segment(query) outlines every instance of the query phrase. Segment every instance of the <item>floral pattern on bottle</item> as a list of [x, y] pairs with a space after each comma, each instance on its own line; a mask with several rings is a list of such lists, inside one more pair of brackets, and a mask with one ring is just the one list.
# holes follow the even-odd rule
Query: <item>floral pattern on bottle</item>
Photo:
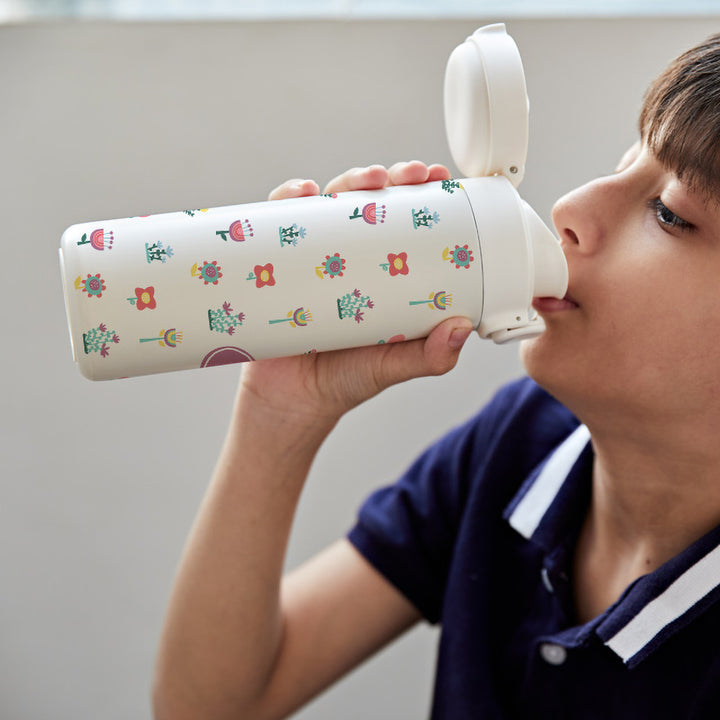
[[254, 266], [254, 271], [248, 274], [246, 280], [251, 281], [255, 281], [257, 289], [265, 286], [274, 286], [276, 282], [274, 276], [274, 267], [272, 263], [266, 263], [268, 264]]
[[358, 323], [364, 320], [365, 309], [374, 309], [374, 303], [369, 296], [364, 296], [359, 289], [355, 289], [354, 291], [345, 295], [337, 300], [338, 313], [341, 320], [352, 318]]
[[218, 266], [217, 261], [204, 261], [200, 267], [196, 262], [191, 269], [191, 275], [194, 277], [198, 277], [206, 285], [210, 284], [217, 285], [221, 277], [223, 277], [220, 266]]
[[384, 223], [387, 213], [387, 209], [385, 205], [378, 206], [374, 201], [365, 205], [361, 212], [359, 206], [354, 209], [353, 214], [348, 217], [351, 220], [362, 218], [367, 224], [375, 225], [379, 222]]
[[97, 328], [92, 329], [82, 335], [83, 339], [84, 352], [87, 354], [98, 352], [102, 358], [108, 357], [110, 348], [108, 344], [117, 344], [121, 341], [115, 331], [109, 330], [104, 323], [100, 323]]
[[427, 206], [426, 206], [419, 210], [412, 208], [412, 213], [413, 227], [416, 229], [426, 228], [430, 229], [436, 224], [440, 222], [439, 214], [430, 210]]
[[251, 222], [247, 219], [234, 221], [227, 230], [220, 230], [215, 232], [216, 236], [220, 236], [226, 243], [228, 241], [228, 237], [236, 242], [243, 242], [249, 238], [255, 236]]
[[432, 292], [429, 294], [428, 299], [422, 300], [410, 301], [409, 305], [413, 306], [418, 305], [426, 305], [431, 309], [444, 310], [452, 305], [452, 295], [444, 291], [440, 291], [438, 292]]
[[460, 246], [457, 244], [452, 252], [447, 246], [443, 251], [442, 256], [443, 260], [451, 262], [458, 269], [463, 268], [468, 269], [474, 260], [473, 254], [468, 245]]
[[290, 327], [294, 328], [299, 327], [306, 327], [310, 321], [312, 323], [312, 317], [311, 312], [301, 307], [294, 310], [290, 310], [285, 318], [277, 319], [272, 319], [268, 321], [268, 324], [272, 324], [289, 323]]
[[300, 226], [296, 223], [294, 223], [290, 226], [286, 227], [279, 226], [278, 230], [281, 248], [290, 245], [297, 246], [299, 240], [304, 239], [307, 233], [306, 228]]
[[189, 215], [190, 217], [194, 217], [196, 213], [200, 212], [204, 213], [208, 212], [209, 208], [204, 208], [202, 209], [184, 210], [183, 213]]
[[79, 246], [88, 244], [94, 249], [98, 251], [111, 250], [114, 242], [114, 235], [112, 231], [106, 232], [101, 228], [91, 231], [89, 240], [87, 234], [83, 234], [80, 241], [76, 243]]
[[157, 342], [161, 347], [174, 348], [183, 341], [183, 334], [175, 328], [170, 328], [166, 330], [162, 329], [158, 332], [158, 336], [147, 338], [140, 338], [139, 343]]
[[157, 308], [157, 303], [154, 295], [155, 291], [154, 285], [144, 288], [136, 287], [134, 291], [136, 296], [127, 298], [128, 302], [139, 310], [149, 309], [151, 310]]
[[233, 335], [236, 328], [242, 325], [246, 315], [242, 312], [236, 313], [228, 301], [224, 301], [221, 308], [207, 310], [210, 330], [213, 331]]
[[[401, 332], [411, 336], [471, 302], [464, 297], [473, 293], [473, 272], [480, 272], [481, 258], [477, 244], [466, 236], [472, 228], [462, 182], [448, 180], [425, 193], [408, 190], [392, 194], [342, 194], [309, 204], [304, 212], [290, 205], [262, 210], [245, 207], [185, 211], [147, 221], [105, 221], [77, 226], [64, 237], [65, 265], [71, 272], [66, 279], [72, 305], [87, 318], [75, 322], [76, 333], [73, 339], [80, 360], [97, 365], [109, 376], [118, 366], [118, 374], [179, 368], [186, 361], [194, 367], [213, 346], [246, 345], [253, 356], [265, 357], [271, 352], [303, 352], [310, 348], [352, 346], [358, 332], [361, 342], [389, 343], [402, 339]], [[100, 339], [99, 322], [118, 331]], [[239, 281], [241, 287], [234, 293], [230, 285]], [[95, 254], [114, 246], [115, 253]], [[334, 282], [316, 284], [313, 277]], [[114, 348], [118, 333], [123, 347]], [[341, 322], [336, 327], [334, 305]], [[90, 245], [92, 249], [76, 247], [76, 243]], [[270, 243], [263, 252], [259, 242]], [[157, 326], [170, 329], [155, 332]]]
[[453, 179], [443, 180], [441, 183], [441, 188], [450, 194], [454, 194], [455, 189], [464, 189], [462, 184], [458, 181]]
[[409, 274], [409, 267], [407, 263], [408, 252], [402, 252], [398, 253], [388, 253], [387, 258], [387, 262], [379, 264], [384, 271], [389, 272], [390, 276], [407, 275]]
[[316, 266], [315, 271], [318, 276], [322, 279], [326, 277], [333, 278], [338, 277], [342, 277], [346, 268], [346, 260], [336, 253], [333, 255], [327, 255], [324, 262], [321, 266]]
[[84, 281], [81, 276], [77, 276], [74, 282], [74, 285], [76, 289], [86, 293], [90, 297], [94, 297], [101, 298], [103, 293], [107, 288], [103, 279], [99, 273], [94, 275], [88, 274]]
[[145, 242], [145, 247], [147, 263], [150, 264], [154, 261], [160, 261], [158, 262], [166, 263], [168, 259], [174, 255], [174, 252], [171, 246], [165, 246], [162, 242], [156, 241], [151, 245]]

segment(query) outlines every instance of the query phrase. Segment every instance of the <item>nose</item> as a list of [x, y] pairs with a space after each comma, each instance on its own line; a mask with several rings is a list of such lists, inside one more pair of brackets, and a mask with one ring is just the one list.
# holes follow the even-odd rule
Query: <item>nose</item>
[[552, 219], [565, 251], [572, 250], [586, 254], [594, 253], [601, 245], [607, 230], [607, 222], [613, 216], [608, 205], [609, 185], [611, 178], [599, 178], [581, 186], [561, 197], [555, 204], [552, 211]]

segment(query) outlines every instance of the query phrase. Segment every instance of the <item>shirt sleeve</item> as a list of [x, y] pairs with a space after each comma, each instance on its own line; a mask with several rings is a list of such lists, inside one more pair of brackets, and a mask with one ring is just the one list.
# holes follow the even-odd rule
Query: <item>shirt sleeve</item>
[[515, 384], [498, 393], [488, 406], [469, 421], [453, 430], [423, 453], [396, 483], [373, 493], [360, 508], [356, 524], [348, 534], [348, 538], [360, 553], [417, 608], [430, 623], [437, 623], [441, 616], [443, 598], [454, 547], [466, 507], [468, 496], [475, 484], [483, 482], [488, 461], [498, 436], [502, 434], [509, 408], [519, 392]]

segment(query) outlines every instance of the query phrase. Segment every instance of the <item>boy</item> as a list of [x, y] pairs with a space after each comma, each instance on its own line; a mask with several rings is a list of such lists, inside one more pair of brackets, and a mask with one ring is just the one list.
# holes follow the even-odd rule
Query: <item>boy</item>
[[[714, 37], [677, 59], [651, 87], [640, 117], [640, 142], [625, 155], [614, 175], [593, 181], [559, 200], [552, 214], [571, 273], [565, 299], [537, 298], [533, 304], [548, 326], [543, 335], [522, 345], [522, 358], [529, 377], [501, 390], [482, 412], [429, 449], [396, 484], [370, 496], [349, 536], [282, 580], [283, 557], [296, 503], [314, 454], [343, 413], [395, 382], [450, 370], [471, 328], [466, 318], [446, 319], [426, 340], [253, 363], [244, 368], [229, 435], [187, 547], [170, 606], [158, 660], [155, 699], [156, 718], [283, 718], [421, 618], [443, 623], [433, 704], [434, 718], [706, 718], [720, 714], [720, 655], [714, 647], [720, 625], [720, 445], [715, 436], [720, 423], [720, 203], [720, 36]], [[328, 193], [446, 179], [446, 168], [410, 163], [349, 171], [328, 184]], [[320, 192], [312, 181], [290, 181], [273, 192], [272, 199]]]

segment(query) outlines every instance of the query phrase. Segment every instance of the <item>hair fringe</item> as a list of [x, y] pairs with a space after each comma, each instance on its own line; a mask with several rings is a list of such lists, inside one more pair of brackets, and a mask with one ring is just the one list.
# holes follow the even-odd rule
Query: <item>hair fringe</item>
[[640, 115], [639, 124], [641, 138], [662, 164], [673, 172], [694, 191], [715, 202], [720, 202], [720, 34], [715, 34], [702, 43], [682, 54], [655, 80], [646, 93]]

